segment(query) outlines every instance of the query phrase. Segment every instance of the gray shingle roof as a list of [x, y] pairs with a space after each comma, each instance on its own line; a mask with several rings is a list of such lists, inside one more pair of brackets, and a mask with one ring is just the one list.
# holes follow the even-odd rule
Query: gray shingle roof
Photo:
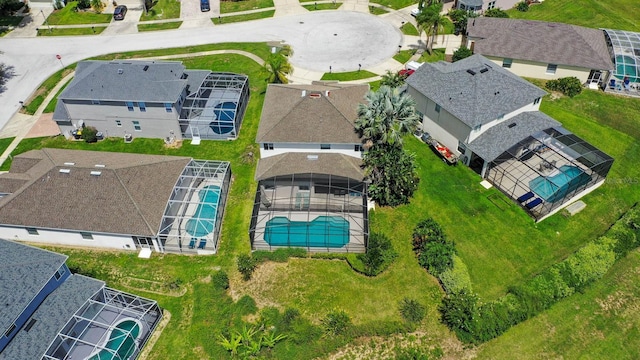
[[6, 240], [0, 239], [0, 333], [4, 333], [17, 317], [39, 292], [42, 288], [53, 276], [56, 271], [65, 263], [67, 256]]
[[173, 102], [177, 101], [188, 80], [180, 79], [185, 71], [184, 65], [180, 62], [163, 61], [159, 62], [151, 61], [128, 61], [83, 61], [78, 63], [75, 76], [73, 80], [60, 95], [58, 99], [93, 100], [112, 101]]
[[0, 355], [0, 359], [40, 359], [47, 350], [52, 340], [72, 316], [76, 312], [83, 306], [85, 302], [104, 286], [104, 282], [76, 274], [69, 277], [62, 285], [46, 298], [31, 318], [36, 320], [29, 330], [21, 329]]
[[[16, 157], [9, 174], [0, 175], [0, 179], [16, 175], [14, 165], [18, 166], [30, 179], [22, 188], [0, 200], [0, 224], [97, 232], [151, 236], [156, 236], [168, 200], [179, 176], [191, 159], [182, 157], [52, 149], [31, 150]], [[70, 173], [59, 173], [61, 168], [70, 169]], [[90, 171], [101, 171], [99, 176], [90, 175]], [[39, 159], [35, 164], [31, 161], [23, 161], [23, 157], [28, 160]], [[97, 163], [106, 167], [97, 168]], [[65, 161], [75, 165], [64, 165]]]
[[[256, 169], [255, 179], [259, 181], [276, 176], [295, 174], [313, 173], [318, 174], [326, 174], [345, 177], [357, 180], [362, 180], [364, 176], [361, 159], [342, 154], [334, 153], [316, 154], [318, 153], [286, 153], [283, 154], [260, 159]], [[312, 160], [307, 156], [316, 157]]]
[[471, 127], [487, 123], [531, 103], [537, 98], [544, 96], [546, 92], [495, 64], [481, 55], [474, 55], [454, 63], [439, 62], [435, 63], [426, 63], [418, 68], [414, 74], [407, 78], [407, 84], [428, 98], [434, 101], [450, 113]]
[[357, 144], [361, 142], [359, 136], [355, 133], [354, 124], [357, 117], [357, 107], [359, 103], [365, 103], [364, 97], [369, 89], [368, 85], [332, 83], [328, 84], [296, 85], [281, 85], [272, 84], [268, 86], [256, 139], [257, 143], [270, 142], [299, 143], [350, 143]]
[[587, 28], [568, 24], [516, 19], [480, 17], [468, 20], [467, 30], [470, 37], [483, 39], [475, 40], [474, 53], [478, 54], [562, 65], [567, 65], [599, 70], [610, 70], [614, 68], [602, 30]]
[[487, 161], [491, 161], [516, 144], [529, 136], [546, 129], [562, 125], [559, 122], [539, 111], [523, 112], [516, 116], [490, 128], [469, 144], [469, 148], [474, 152]]

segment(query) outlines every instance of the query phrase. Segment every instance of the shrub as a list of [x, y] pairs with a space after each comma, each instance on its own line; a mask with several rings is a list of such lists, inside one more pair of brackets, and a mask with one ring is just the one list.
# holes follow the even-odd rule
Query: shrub
[[600, 242], [591, 242], [567, 258], [564, 262], [564, 278], [567, 284], [577, 290], [583, 289], [585, 285], [603, 276], [615, 262], [615, 254], [610, 249], [608, 244]]
[[82, 129], [81, 137], [85, 142], [89, 143], [93, 143], [97, 142], [97, 129], [91, 126], [87, 126]]
[[547, 81], [545, 87], [550, 90], [554, 91], [558, 91], [569, 97], [573, 97], [581, 93], [582, 89], [582, 85], [579, 79], [575, 77], [566, 77], [555, 80], [551, 80]]
[[628, 211], [628, 212], [624, 217], [624, 222], [626, 226], [635, 231], [636, 231], [640, 230], [640, 209], [636, 206]]
[[458, 293], [448, 294], [443, 298], [442, 304], [438, 307], [441, 314], [442, 322], [455, 332], [459, 339], [464, 342], [471, 343], [474, 339], [473, 335], [474, 327], [474, 317], [476, 313], [478, 300], [476, 295], [464, 290]]
[[413, 234], [413, 245], [414, 251], [422, 250], [427, 242], [442, 242], [446, 241], [444, 231], [436, 221], [431, 218], [427, 218], [416, 225]]
[[406, 322], [413, 323], [420, 323], [424, 318], [426, 314], [426, 310], [425, 306], [421, 304], [416, 300], [404, 297], [399, 304], [399, 310], [402, 317]]
[[471, 56], [473, 55], [473, 52], [465, 46], [462, 46], [454, 52], [452, 58], [452, 62], [455, 62]]
[[367, 252], [357, 256], [360, 261], [362, 261], [364, 268], [364, 273], [369, 276], [373, 276], [377, 275], [387, 268], [393, 261], [397, 255], [397, 254], [394, 250], [388, 237], [383, 234], [377, 233], [371, 233], [368, 240]]
[[425, 245], [424, 250], [420, 254], [418, 258], [420, 265], [426, 268], [429, 273], [437, 277], [439, 277], [441, 273], [453, 267], [453, 257], [456, 252], [453, 243], [449, 242], [442, 243], [440, 242], [430, 242]]
[[247, 281], [251, 279], [252, 274], [257, 266], [257, 260], [250, 255], [242, 254], [237, 257], [237, 264], [238, 270], [242, 275], [243, 280]]
[[455, 255], [452, 256], [453, 264], [452, 269], [447, 269], [441, 273], [439, 278], [446, 293], [454, 293], [459, 292], [466, 288], [467, 292], [472, 290], [472, 284], [468, 270], [462, 259]]
[[298, 310], [294, 308], [286, 308], [284, 311], [282, 318], [282, 322], [285, 327], [287, 327], [291, 326], [296, 319], [299, 318], [300, 314], [299, 310]]
[[483, 13], [485, 17], [504, 18], [508, 18], [510, 16], [505, 11], [499, 8], [494, 8], [493, 9], [489, 9]]
[[77, 5], [77, 9], [87, 9], [91, 7], [91, 0], [78, 0]]
[[326, 334], [334, 336], [341, 335], [345, 333], [351, 325], [351, 319], [345, 311], [341, 310], [335, 310], [328, 313], [321, 321]]
[[225, 271], [221, 270], [216, 272], [212, 275], [212, 282], [215, 289], [223, 290], [227, 290], [229, 287], [229, 279], [228, 275]]
[[241, 315], [248, 315], [256, 313], [258, 310], [257, 305], [254, 299], [248, 295], [244, 295], [239, 299], [235, 305], [234, 312]]
[[90, 0], [91, 4], [91, 6], [94, 10], [95, 12], [99, 14], [103, 11], [105, 6], [102, 0]]
[[522, 1], [516, 4], [516, 9], [521, 12], [527, 12], [529, 9], [529, 5], [526, 1]]

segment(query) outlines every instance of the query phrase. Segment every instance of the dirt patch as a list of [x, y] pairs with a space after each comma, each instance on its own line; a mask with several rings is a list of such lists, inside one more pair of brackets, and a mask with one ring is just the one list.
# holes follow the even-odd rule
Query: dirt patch
[[252, 278], [248, 281], [242, 280], [241, 275], [236, 272], [230, 276], [230, 295], [234, 301], [238, 301], [242, 296], [247, 295], [251, 296], [256, 302], [258, 308], [273, 307], [282, 308], [281, 304], [277, 303], [272, 300], [265, 297], [264, 294], [269, 293], [272, 288], [271, 284], [275, 281], [278, 281], [278, 275], [283, 273], [282, 269], [286, 268], [289, 265], [286, 263], [266, 262], [259, 265], [254, 272]]

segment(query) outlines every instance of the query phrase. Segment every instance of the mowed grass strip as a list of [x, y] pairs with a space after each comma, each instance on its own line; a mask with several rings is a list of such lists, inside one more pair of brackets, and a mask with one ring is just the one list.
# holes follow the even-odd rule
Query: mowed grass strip
[[228, 13], [259, 9], [273, 7], [274, 5], [273, 0], [245, 0], [241, 1], [220, 1], [220, 13]]
[[105, 26], [97, 26], [95, 27], [67, 28], [50, 28], [52, 29], [45, 28], [41, 28], [37, 30], [37, 36], [67, 36], [90, 35], [98, 35], [102, 33], [106, 28]]
[[77, 6], [77, 2], [73, 1], [68, 3], [63, 9], [53, 11], [47, 19], [48, 24], [53, 25], [66, 25], [89, 24], [98, 24], [111, 22], [112, 14], [104, 14], [106, 13], [99, 14], [90, 9], [76, 11]]
[[366, 79], [378, 76], [376, 74], [366, 70], [359, 70], [361, 71], [341, 72], [324, 73], [321, 80], [329, 80], [348, 81]]
[[174, 22], [170, 22], [151, 24], [139, 24], [137, 25], [138, 29], [138, 31], [142, 32], [147, 31], [170, 30], [179, 28], [182, 24], [182, 21], [176, 21]]
[[150, 9], [146, 12], [143, 11], [142, 15], [140, 17], [140, 21], [171, 19], [179, 18], [181, 9], [180, 8], [181, 1], [177, 0], [158, 0], [158, 2]]
[[220, 24], [240, 22], [248, 21], [252, 20], [256, 20], [273, 17], [275, 10], [269, 10], [265, 11], [231, 16], [226, 16], [218, 19], [214, 18], [211, 19], [214, 24]]

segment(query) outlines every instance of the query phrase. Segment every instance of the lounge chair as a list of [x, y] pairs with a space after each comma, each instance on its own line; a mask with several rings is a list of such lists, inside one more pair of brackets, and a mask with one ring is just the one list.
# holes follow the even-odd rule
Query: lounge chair
[[204, 249], [206, 244], [206, 240], [201, 240], [198, 246], [198, 249]]
[[528, 192], [520, 196], [517, 200], [520, 203], [522, 203], [534, 197], [534, 193], [532, 192]]
[[542, 203], [543, 202], [540, 198], [536, 198], [530, 202], [525, 204], [526, 208], [530, 210], [531, 210]]
[[195, 238], [191, 238], [189, 245], [189, 249], [194, 249], [196, 244], [197, 239]]

